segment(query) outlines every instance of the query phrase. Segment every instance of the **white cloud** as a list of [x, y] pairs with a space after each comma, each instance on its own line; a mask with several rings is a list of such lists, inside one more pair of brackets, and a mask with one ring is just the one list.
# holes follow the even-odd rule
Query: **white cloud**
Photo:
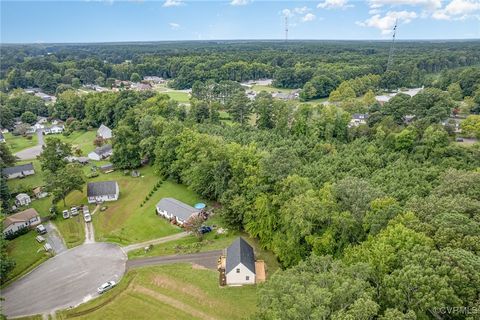
[[474, 15], [476, 12], [480, 11], [480, 0], [452, 0], [445, 8], [435, 11], [432, 16], [434, 19], [441, 20], [459, 20], [467, 18]]
[[172, 22], [170, 22], [169, 25], [172, 30], [178, 30], [180, 28], [180, 24]]
[[312, 21], [316, 19], [316, 16], [315, 15], [311, 13], [307, 13], [306, 15], [302, 17], [302, 21], [305, 22], [307, 22]]
[[184, 2], [181, 0], [165, 0], [164, 4], [163, 2], [163, 7], [174, 7], [184, 5]]
[[250, 0], [232, 0], [230, 3], [230, 5], [235, 6], [242, 6], [246, 5], [250, 3]]
[[298, 14], [304, 14], [310, 11], [311, 10], [307, 7], [305, 6], [303, 7], [298, 7], [293, 9], [294, 12]]
[[289, 17], [293, 16], [293, 12], [289, 9], [283, 9], [282, 11], [282, 15], [285, 17]]
[[434, 10], [440, 8], [442, 5], [442, 0], [368, 0], [369, 4], [371, 8], [379, 8], [385, 6], [408, 6], [421, 7], [428, 10]]
[[387, 35], [391, 33], [396, 21], [404, 23], [409, 23], [413, 19], [418, 17], [417, 13], [412, 11], [388, 11], [384, 17], [379, 14], [374, 15], [366, 20], [361, 22], [357, 22], [358, 25], [366, 27], [373, 27], [379, 29], [383, 35]]
[[348, 5], [348, 0], [325, 0], [325, 1], [318, 4], [317, 7], [318, 8], [329, 9], [344, 9], [349, 7], [353, 7], [353, 5], [349, 4]]

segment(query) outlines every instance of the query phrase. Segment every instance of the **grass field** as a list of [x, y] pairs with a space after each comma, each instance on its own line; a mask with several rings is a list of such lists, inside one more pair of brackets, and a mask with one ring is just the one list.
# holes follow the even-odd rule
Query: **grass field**
[[8, 255], [13, 258], [16, 263], [15, 267], [9, 275], [9, 282], [21, 276], [49, 258], [49, 256], [43, 249], [42, 245], [35, 240], [37, 233], [31, 230], [29, 233], [20, 236], [10, 241], [8, 241], [7, 248]]
[[[152, 167], [146, 167], [139, 170], [143, 177], [135, 178], [125, 175], [120, 170], [109, 174], [103, 174], [89, 181], [103, 181], [114, 180], [118, 182], [120, 190], [120, 196], [118, 201], [104, 203], [109, 208], [102, 212], [98, 211], [93, 217], [93, 221], [95, 228], [95, 236], [97, 241], [107, 241], [122, 244], [131, 244], [173, 234], [181, 230], [177, 227], [173, 226], [165, 220], [158, 217], [155, 213], [155, 205], [163, 197], [173, 197], [192, 205], [202, 200], [185, 186], [168, 181], [163, 182], [161, 186], [145, 204], [141, 206], [143, 201], [159, 180]], [[66, 198], [67, 206], [86, 204], [86, 185], [83, 192], [74, 191]], [[63, 210], [63, 203], [59, 203], [59, 209]]]
[[83, 215], [80, 214], [74, 217], [68, 219], [64, 219], [60, 213], [54, 222], [63, 238], [64, 238], [66, 244], [68, 248], [71, 248], [82, 244], [85, 240], [85, 227], [83, 219]]
[[96, 129], [91, 131], [76, 131], [67, 136], [60, 134], [55, 136], [62, 140], [62, 141], [70, 143], [74, 147], [78, 147], [82, 151], [82, 155], [85, 156], [96, 148], [93, 143], [96, 136]]
[[27, 139], [26, 137], [20, 136], [15, 136], [11, 134], [13, 133], [6, 133], [4, 135], [6, 142], [10, 149], [12, 153], [15, 153], [20, 151], [34, 146], [37, 145], [38, 139], [37, 135], [36, 134], [32, 135], [31, 139]]
[[188, 93], [180, 91], [167, 91], [163, 93], [167, 94], [171, 99], [172, 99], [178, 102], [185, 102], [183, 103], [189, 102], [190, 97]]
[[57, 315], [57, 319], [65, 319], [75, 317], [75, 319], [211, 319], [246, 319], [256, 311], [256, 287], [252, 286], [220, 288], [218, 284], [218, 272], [194, 267], [189, 264], [174, 264], [174, 265], [141, 268], [129, 272], [117, 287], [97, 299], [71, 310], [61, 312]]

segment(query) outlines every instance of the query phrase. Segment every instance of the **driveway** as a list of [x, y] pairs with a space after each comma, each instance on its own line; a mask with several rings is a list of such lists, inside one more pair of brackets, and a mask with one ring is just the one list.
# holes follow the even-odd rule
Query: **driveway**
[[186, 262], [200, 265], [210, 269], [217, 269], [217, 264], [218, 258], [222, 255], [223, 251], [221, 250], [216, 250], [204, 252], [191, 254], [177, 255], [163, 256], [146, 258], [130, 260], [127, 261], [126, 268], [129, 269], [139, 267], [156, 265], [160, 265], [178, 263]]
[[142, 249], [150, 245], [154, 245], [163, 243], [175, 240], [180, 239], [187, 236], [189, 234], [186, 232], [183, 232], [168, 236], [151, 240], [140, 243], [138, 243], [122, 247], [122, 248], [126, 253], [130, 251], [138, 249]]
[[46, 238], [47, 242], [51, 245], [54, 251], [57, 255], [67, 250], [68, 249], [65, 244], [58, 230], [53, 223], [49, 222], [45, 224], [44, 225], [47, 231]]
[[97, 296], [96, 288], [106, 281], [112, 280], [119, 281], [125, 272], [126, 257], [120, 247], [114, 244], [106, 243], [90, 243], [63, 252], [46, 261], [30, 273], [13, 283], [1, 292], [5, 299], [2, 303], [2, 312], [8, 317], [14, 317], [49, 313], [53, 310], [64, 309], [87, 301]]
[[36, 132], [38, 139], [37, 145], [33, 147], [22, 150], [14, 154], [21, 160], [25, 160], [34, 159], [39, 155], [41, 154], [42, 150], [42, 146], [44, 145], [44, 141], [43, 130], [42, 131], [41, 129]]

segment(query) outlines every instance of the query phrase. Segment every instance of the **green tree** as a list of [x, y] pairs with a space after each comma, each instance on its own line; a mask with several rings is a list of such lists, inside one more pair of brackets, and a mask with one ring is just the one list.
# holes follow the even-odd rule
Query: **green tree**
[[0, 236], [0, 283], [4, 283], [7, 279], [8, 275], [14, 268], [16, 264], [14, 260], [10, 257], [9, 257], [7, 249], [7, 242], [4, 237], [3, 232]]
[[228, 106], [228, 110], [232, 117], [232, 120], [242, 125], [248, 124], [252, 110], [251, 102], [249, 98], [245, 94], [244, 92], [237, 92], [232, 98]]
[[13, 154], [12, 154], [10, 149], [6, 143], [0, 143], [0, 168], [2, 168], [14, 165], [17, 159]]
[[37, 116], [33, 113], [29, 111], [25, 111], [21, 116], [21, 121], [25, 123], [32, 124], [34, 124], [36, 122]]
[[449, 85], [447, 89], [449, 93], [451, 98], [456, 101], [461, 101], [463, 98], [463, 93], [459, 83], [453, 83]]
[[42, 152], [38, 158], [40, 160], [41, 166], [43, 171], [49, 171], [50, 173], [54, 173], [66, 166], [68, 162], [65, 158], [72, 155], [72, 149], [70, 144], [63, 142], [58, 138], [54, 137], [47, 138], [44, 146]]
[[139, 82], [141, 81], [141, 77], [140, 76], [138, 73], [132, 73], [130, 79], [130, 81], [135, 82]]
[[468, 136], [473, 137], [480, 139], [480, 115], [469, 115], [465, 120], [461, 122], [461, 126], [462, 132]]
[[46, 189], [53, 194], [52, 203], [54, 204], [63, 199], [64, 206], [66, 206], [65, 199], [69, 193], [75, 190], [82, 191], [84, 182], [85, 183], [83, 171], [81, 167], [75, 164], [69, 164], [64, 167], [59, 168], [55, 172], [51, 172], [46, 174]]

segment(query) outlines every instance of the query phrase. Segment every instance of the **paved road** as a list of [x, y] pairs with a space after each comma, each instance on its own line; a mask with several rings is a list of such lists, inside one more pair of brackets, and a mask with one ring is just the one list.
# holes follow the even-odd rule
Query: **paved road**
[[58, 230], [53, 223], [49, 222], [48, 222], [44, 224], [44, 225], [47, 231], [46, 237], [46, 241], [51, 245], [54, 251], [57, 255], [67, 250], [68, 249], [65, 244]]
[[38, 140], [37, 145], [33, 147], [22, 150], [14, 154], [21, 160], [25, 160], [34, 159], [41, 154], [42, 150], [42, 146], [44, 145], [44, 141], [43, 130], [37, 130], [36, 135], [37, 133]]
[[67, 308], [87, 301], [97, 296], [96, 288], [103, 283], [110, 280], [119, 281], [125, 271], [126, 256], [118, 245], [107, 243], [94, 243], [92, 244], [85, 244], [66, 251], [53, 257], [45, 262], [28, 274], [12, 284], [2, 291], [2, 296], [6, 299], [2, 303], [2, 312], [9, 317], [13, 317], [49, 313], [53, 310]]
[[179, 239], [187, 236], [189, 234], [186, 232], [182, 232], [176, 234], [144, 242], [130, 245], [122, 247], [122, 248], [126, 253], [133, 250], [145, 248], [151, 244], [153, 245], [167, 242]]
[[210, 251], [198, 253], [181, 255], [175, 255], [154, 257], [138, 259], [128, 260], [126, 266], [127, 270], [133, 268], [146, 266], [159, 265], [187, 262], [193, 263], [212, 269], [217, 269], [217, 260], [221, 255], [223, 251], [221, 250], [216, 250], [214, 251]]

